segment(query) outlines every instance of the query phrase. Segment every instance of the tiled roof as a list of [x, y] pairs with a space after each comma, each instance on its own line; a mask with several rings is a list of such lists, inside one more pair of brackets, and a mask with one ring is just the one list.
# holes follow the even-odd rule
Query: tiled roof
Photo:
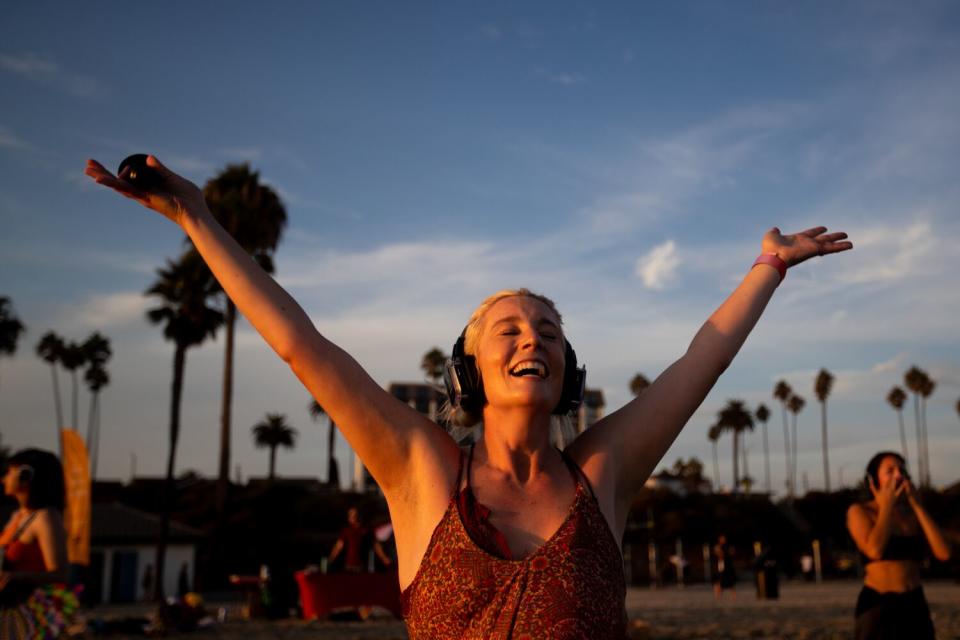
[[[93, 503], [92, 508], [91, 531], [91, 543], [96, 544], [119, 543], [155, 543], [160, 533], [160, 516], [145, 512], [117, 503]], [[169, 542], [195, 542], [204, 536], [203, 532], [195, 528], [170, 520]]]

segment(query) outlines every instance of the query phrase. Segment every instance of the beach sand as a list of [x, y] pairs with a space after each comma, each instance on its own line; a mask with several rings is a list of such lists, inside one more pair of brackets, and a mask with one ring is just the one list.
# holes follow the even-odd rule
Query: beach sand
[[[757, 601], [751, 583], [740, 582], [735, 602], [725, 592], [723, 601], [715, 601], [709, 585], [694, 585], [681, 590], [674, 587], [655, 590], [634, 587], [628, 591], [627, 606], [630, 618], [645, 621], [646, 629], [638, 629], [636, 637], [654, 640], [739, 639], [788, 638], [792, 640], [827, 640], [853, 638], [853, 609], [861, 584], [852, 582], [831, 582], [820, 585], [792, 582], [782, 585], [780, 600]], [[295, 620], [273, 621], [229, 619], [205, 632], [167, 637], [186, 638], [243, 638], [247, 640], [264, 640], [268, 638], [326, 640], [398, 640], [407, 638], [402, 622], [394, 620], [339, 623]], [[939, 640], [960, 640], [960, 583], [934, 583], [924, 586], [933, 613]]]

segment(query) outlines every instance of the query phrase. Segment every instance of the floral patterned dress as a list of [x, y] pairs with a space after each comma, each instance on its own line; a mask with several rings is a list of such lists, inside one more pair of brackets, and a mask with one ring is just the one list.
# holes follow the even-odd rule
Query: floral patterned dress
[[[621, 552], [586, 478], [572, 460], [562, 455], [576, 482], [576, 494], [565, 521], [550, 539], [525, 558], [501, 557], [510, 553], [501, 534], [485, 519], [490, 512], [473, 500], [469, 484], [469, 460], [467, 466], [467, 485], [460, 493], [456, 490], [444, 515], [434, 532], [415, 579], [400, 596], [410, 640], [458, 638], [475, 639], [622, 639], [626, 637], [625, 582]], [[463, 464], [462, 454], [457, 483], [459, 489]]]

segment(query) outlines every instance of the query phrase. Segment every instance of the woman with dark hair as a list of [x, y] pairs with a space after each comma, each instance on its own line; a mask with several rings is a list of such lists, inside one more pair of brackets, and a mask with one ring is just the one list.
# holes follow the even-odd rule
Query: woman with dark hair
[[620, 544], [634, 496], [744, 342], [789, 268], [811, 258], [851, 249], [845, 233], [827, 233], [823, 226], [785, 237], [774, 227], [762, 237], [759, 256], [731, 295], [697, 333], [685, 354], [637, 398], [599, 421], [560, 450], [551, 438], [555, 423], [580, 406], [585, 375], [563, 330], [560, 314], [551, 300], [522, 288], [502, 291], [485, 300], [471, 317], [447, 364], [451, 423], [483, 430], [464, 451], [446, 430], [383, 390], [351, 356], [321, 335], [301, 307], [249, 257], [210, 213], [198, 188], [150, 156], [135, 175], [126, 167], [117, 177], [95, 161], [88, 161], [86, 172], [92, 179], [162, 214], [184, 230], [234, 303], [325, 409], [376, 480], [386, 497], [395, 531], [403, 609], [410, 638], [622, 638], [626, 635], [625, 582]]
[[37, 449], [25, 449], [9, 458], [3, 481], [4, 493], [16, 499], [18, 506], [0, 536], [2, 548], [2, 567], [0, 571], [0, 637], [27, 638], [55, 637], [66, 624], [65, 613], [69, 613], [77, 604], [72, 592], [65, 591], [58, 583], [65, 583], [68, 575], [66, 536], [62, 515], [65, 498], [64, 474], [59, 459], [52, 453]]
[[872, 497], [870, 501], [852, 504], [847, 513], [847, 527], [865, 561], [865, 579], [855, 609], [855, 636], [857, 640], [901, 639], [907, 638], [919, 640], [934, 639], [935, 633], [920, 581], [920, 565], [929, 551], [941, 562], [950, 559], [950, 549], [938, 527], [923, 507], [908, 475], [904, 458], [898, 453], [886, 451], [873, 456], [867, 466], [865, 484]]

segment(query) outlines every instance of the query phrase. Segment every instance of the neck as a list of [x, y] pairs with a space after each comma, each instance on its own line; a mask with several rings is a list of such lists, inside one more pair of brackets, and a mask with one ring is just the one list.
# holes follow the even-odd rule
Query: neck
[[20, 509], [24, 511], [33, 511], [28, 505], [28, 497], [24, 495], [18, 494], [15, 496], [19, 504]]
[[518, 484], [525, 484], [557, 463], [556, 448], [550, 443], [550, 415], [521, 409], [499, 410], [488, 406], [484, 411], [484, 430], [480, 450], [481, 462]]

